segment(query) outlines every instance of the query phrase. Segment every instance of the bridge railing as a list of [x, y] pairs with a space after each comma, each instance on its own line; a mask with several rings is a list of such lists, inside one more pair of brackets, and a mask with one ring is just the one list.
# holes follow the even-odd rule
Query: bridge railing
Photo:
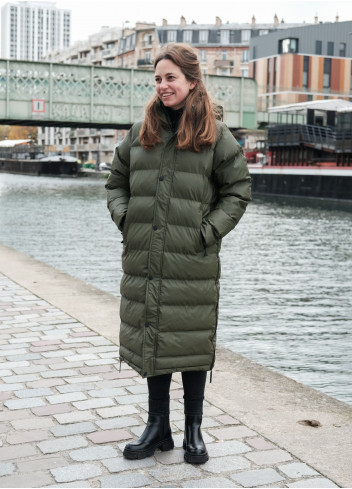
[[[143, 118], [144, 107], [155, 91], [154, 75], [152, 71], [105, 67], [38, 62], [0, 60], [0, 122], [5, 123], [20, 121], [33, 124], [78, 126], [97, 125], [109, 127], [128, 127], [134, 122]], [[257, 87], [254, 79], [207, 75], [204, 80], [215, 102], [223, 106], [225, 122], [231, 127], [256, 128], [256, 115]]]

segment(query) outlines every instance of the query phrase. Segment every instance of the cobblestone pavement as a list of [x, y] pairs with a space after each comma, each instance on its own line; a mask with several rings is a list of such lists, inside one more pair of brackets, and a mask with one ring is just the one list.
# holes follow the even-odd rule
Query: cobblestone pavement
[[137, 461], [125, 460], [122, 455], [124, 444], [142, 433], [147, 416], [147, 383], [125, 364], [119, 373], [118, 350], [116, 346], [74, 319], [0, 274], [0, 487], [253, 487], [305, 487], [339, 487], [311, 467], [210, 403], [205, 402], [203, 432], [211, 460], [201, 466], [187, 465], [182, 458], [183, 418], [182, 389], [177, 375], [171, 386], [171, 417], [176, 449], [168, 452], [157, 451], [153, 457]]

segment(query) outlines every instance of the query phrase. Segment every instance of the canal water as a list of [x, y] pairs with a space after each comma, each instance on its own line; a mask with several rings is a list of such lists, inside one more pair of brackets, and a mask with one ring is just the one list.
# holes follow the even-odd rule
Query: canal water
[[[222, 271], [218, 342], [228, 348], [298, 381], [311, 386], [352, 405], [352, 327], [352, 232], [352, 211], [327, 204], [304, 203], [292, 200], [273, 200], [256, 198], [235, 230], [224, 239], [221, 253]], [[70, 179], [0, 174], [0, 242], [23, 252], [115, 295], [119, 295], [121, 240], [120, 235], [112, 221], [106, 207], [104, 180]]]

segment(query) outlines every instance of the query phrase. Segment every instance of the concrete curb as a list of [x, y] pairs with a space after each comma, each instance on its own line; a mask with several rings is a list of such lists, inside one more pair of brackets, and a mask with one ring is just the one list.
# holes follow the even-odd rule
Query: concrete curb
[[[219, 346], [214, 372], [213, 382], [207, 385], [206, 396], [208, 401], [278, 445], [311, 466], [341, 487], [352, 487], [352, 407], [304, 385], [298, 383]], [[0, 271], [10, 279], [115, 343], [118, 343], [118, 312], [119, 302], [117, 298], [6, 246], [0, 245]], [[318, 428], [301, 425], [298, 421], [311, 419], [317, 420], [323, 425]]]

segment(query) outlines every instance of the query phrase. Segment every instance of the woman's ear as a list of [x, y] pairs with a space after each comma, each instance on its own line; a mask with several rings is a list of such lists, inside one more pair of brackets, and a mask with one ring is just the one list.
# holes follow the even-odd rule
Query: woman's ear
[[190, 91], [194, 89], [197, 84], [197, 82], [195, 81], [191, 81], [189, 87], [189, 89]]

